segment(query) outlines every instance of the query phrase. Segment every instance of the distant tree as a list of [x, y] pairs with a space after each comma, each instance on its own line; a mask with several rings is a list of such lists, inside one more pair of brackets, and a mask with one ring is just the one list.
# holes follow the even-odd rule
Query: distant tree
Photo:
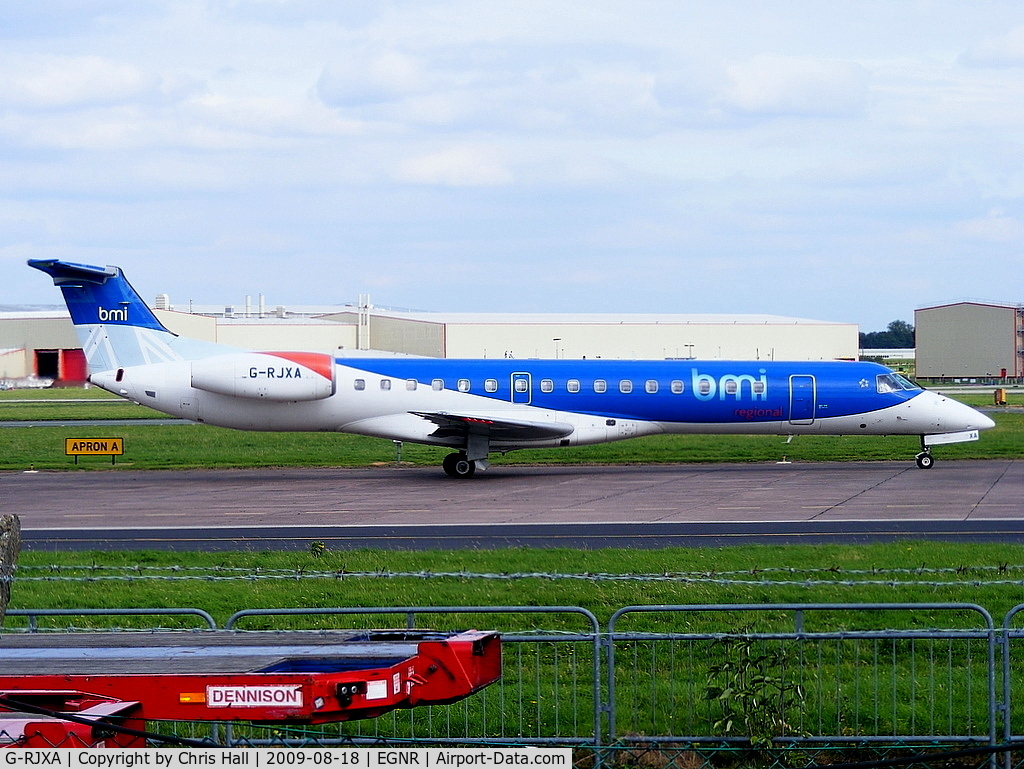
[[905, 321], [895, 320], [889, 323], [886, 331], [876, 332], [860, 333], [860, 348], [865, 349], [882, 349], [911, 348], [915, 347], [915, 330], [913, 326]]

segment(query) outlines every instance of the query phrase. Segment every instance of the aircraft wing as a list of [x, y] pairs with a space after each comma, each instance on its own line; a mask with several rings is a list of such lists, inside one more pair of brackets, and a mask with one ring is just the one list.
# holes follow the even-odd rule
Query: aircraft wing
[[454, 437], [462, 437], [468, 434], [485, 435], [494, 440], [522, 441], [555, 439], [567, 436], [573, 432], [574, 426], [563, 422], [537, 422], [503, 419], [481, 415], [459, 414], [444, 412], [409, 412], [438, 425], [432, 436], [441, 438]]

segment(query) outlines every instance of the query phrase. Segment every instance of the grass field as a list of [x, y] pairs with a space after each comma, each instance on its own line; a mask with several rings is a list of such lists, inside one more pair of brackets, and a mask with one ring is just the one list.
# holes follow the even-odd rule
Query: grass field
[[[866, 545], [595, 550], [508, 549], [495, 551], [439, 551], [425, 552], [363, 551], [200, 553], [154, 552], [22, 553], [10, 608], [115, 608], [196, 607], [208, 611], [221, 623], [237, 610], [250, 608], [392, 606], [582, 606], [606, 621], [616, 609], [633, 604], [769, 603], [774, 602], [863, 603], [978, 603], [999, 619], [1024, 599], [1024, 545], [972, 544], [909, 541]], [[927, 613], [895, 613], [895, 627], [927, 627]], [[321, 617], [276, 623], [275, 627], [332, 625], [339, 620]], [[514, 621], [538, 622], [536, 618], [520, 617]]]

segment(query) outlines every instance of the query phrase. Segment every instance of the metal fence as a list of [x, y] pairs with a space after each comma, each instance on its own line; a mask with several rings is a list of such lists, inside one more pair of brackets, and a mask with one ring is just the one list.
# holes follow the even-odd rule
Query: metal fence
[[[308, 728], [219, 725], [164, 725], [181, 736], [204, 735], [223, 744], [489, 744], [493, 745], [558, 744], [590, 749], [597, 765], [628, 758], [628, 763], [643, 763], [637, 755], [656, 750], [665, 762], [696, 767], [708, 764], [711, 751], [765, 749], [800, 751], [802, 756], [818, 756], [822, 750], [871, 750], [996, 747], [1024, 741], [1024, 630], [1024, 605], [1012, 609], [998, 627], [985, 608], [972, 604], [913, 603], [909, 604], [772, 604], [631, 606], [618, 610], [603, 627], [592, 613], [580, 607], [417, 607], [249, 610], [232, 615], [226, 629], [293, 628], [320, 614], [319, 627], [364, 627], [379, 624], [381, 615], [401, 615], [407, 628], [464, 629], [469, 615], [476, 626], [502, 632], [503, 679], [475, 695], [452, 705], [398, 710], [375, 719]], [[34, 631], [48, 611], [9, 611], [7, 631], [17, 616]], [[1007, 767], [1020, 759], [1005, 753]]]
[[[996, 698], [996, 635], [990, 615], [981, 607], [964, 604], [892, 604], [868, 605], [774, 604], [768, 605], [634, 606], [617, 611], [608, 625], [609, 737], [612, 742], [626, 735], [655, 735], [654, 739], [720, 742], [722, 738], [797, 741], [826, 738], [831, 742], [995, 742], [1000, 712]], [[887, 629], [885, 618], [895, 612], [912, 613], [942, 623], [941, 627], [898, 631]], [[660, 615], [677, 630], [666, 632], [629, 632], [622, 627], [650, 615]]]
[[[236, 613], [225, 622], [225, 629], [237, 629], [258, 622], [263, 629], [271, 619], [289, 621], [300, 616], [348, 617], [348, 628], [356, 617], [403, 616], [406, 628], [422, 627], [425, 619], [433, 629], [464, 629], [467, 615], [476, 615], [477, 626], [501, 630], [503, 657], [502, 677], [498, 682], [459, 703], [393, 711], [375, 719], [352, 721], [304, 732], [303, 737], [314, 738], [318, 744], [344, 743], [421, 742], [559, 745], [594, 744], [594, 738], [603, 732], [602, 635], [598, 619], [586, 608], [558, 606], [464, 607], [407, 607], [244, 610]], [[244, 737], [254, 744], [264, 744], [258, 731]], [[565, 629], [555, 632], [542, 628], [557, 625]]]

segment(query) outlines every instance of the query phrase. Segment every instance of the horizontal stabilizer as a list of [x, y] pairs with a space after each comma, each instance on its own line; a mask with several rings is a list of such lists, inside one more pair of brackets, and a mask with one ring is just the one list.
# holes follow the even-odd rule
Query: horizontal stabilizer
[[50, 275], [57, 286], [86, 283], [102, 284], [119, 273], [118, 269], [112, 266], [100, 267], [60, 261], [56, 259], [47, 259], [45, 260], [28, 260], [29, 265]]
[[572, 425], [562, 422], [538, 422], [500, 419], [487, 415], [456, 414], [441, 412], [409, 412], [430, 421], [439, 426], [432, 436], [439, 438], [464, 436], [470, 433], [490, 436], [490, 440], [507, 441], [536, 441], [557, 439], [570, 435], [574, 429]]

